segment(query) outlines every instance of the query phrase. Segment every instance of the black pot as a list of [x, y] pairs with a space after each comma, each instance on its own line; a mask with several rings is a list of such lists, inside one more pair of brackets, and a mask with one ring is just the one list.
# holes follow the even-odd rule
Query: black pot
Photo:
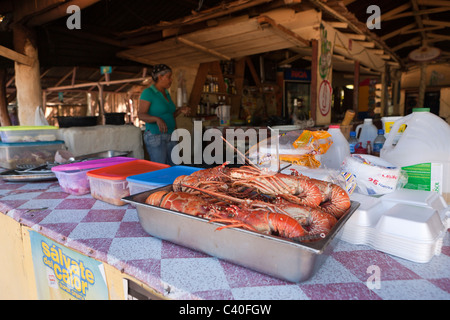
[[116, 125], [124, 125], [125, 123], [124, 115], [125, 117], [126, 113], [125, 113], [105, 113], [105, 124]]
[[97, 125], [98, 117], [96, 116], [76, 116], [78, 117], [72, 116], [58, 116], [57, 118], [60, 129], [61, 128], [78, 127], [95, 126]]

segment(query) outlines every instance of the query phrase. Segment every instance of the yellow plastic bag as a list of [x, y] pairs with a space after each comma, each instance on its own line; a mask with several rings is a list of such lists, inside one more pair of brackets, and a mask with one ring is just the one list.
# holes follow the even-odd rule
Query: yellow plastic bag
[[331, 134], [326, 131], [314, 131], [304, 130], [300, 136], [295, 140], [293, 144], [294, 148], [299, 149], [297, 148], [305, 149], [309, 150], [309, 154], [325, 154], [333, 142], [331, 136]]
[[333, 142], [330, 134], [326, 131], [312, 131], [304, 130], [298, 138], [292, 143], [293, 147], [299, 152], [296, 154], [280, 154], [279, 158], [282, 161], [311, 168], [319, 168], [321, 164], [315, 157], [315, 155], [320, 154], [325, 154]]

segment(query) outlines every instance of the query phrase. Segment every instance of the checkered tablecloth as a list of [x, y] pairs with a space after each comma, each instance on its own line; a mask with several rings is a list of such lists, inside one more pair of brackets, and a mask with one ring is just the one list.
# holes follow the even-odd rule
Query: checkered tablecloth
[[[57, 181], [41, 183], [9, 183], [0, 181], [0, 211], [36, 231], [63, 245], [106, 263], [138, 279], [168, 298], [179, 299], [231, 299], [244, 300], [262, 299], [266, 300], [315, 299], [450, 299], [450, 241], [447, 232], [441, 254], [425, 264], [415, 263], [377, 251], [367, 246], [354, 245], [340, 240], [333, 252], [310, 280], [300, 283], [289, 283], [159, 239], [146, 234], [139, 223], [136, 209], [130, 205], [119, 207], [94, 199], [89, 195], [75, 196], [62, 192]], [[377, 268], [380, 282], [372, 281], [373, 265]]]

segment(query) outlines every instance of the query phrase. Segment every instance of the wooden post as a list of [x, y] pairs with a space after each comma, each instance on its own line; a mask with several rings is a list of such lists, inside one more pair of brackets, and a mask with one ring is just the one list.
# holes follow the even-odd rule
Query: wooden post
[[42, 91], [40, 79], [40, 74], [36, 38], [34, 32], [21, 25], [15, 25], [13, 29], [14, 45], [16, 51], [32, 59], [33, 62], [31, 66], [23, 64], [19, 62], [15, 62], [15, 81], [17, 92], [18, 113], [19, 123], [22, 125], [35, 125], [35, 111], [38, 106], [42, 106]]
[[8, 104], [6, 92], [6, 73], [7, 75], [6, 69], [2, 68], [0, 68], [0, 122], [1, 126], [9, 126], [11, 125], [11, 121], [8, 112]]
[[311, 91], [310, 95], [311, 101], [310, 107], [311, 117], [316, 123], [317, 116], [316, 118], [317, 108], [317, 101], [318, 95], [317, 97], [318, 79], [318, 54], [319, 56], [318, 40], [314, 39], [311, 42], [312, 46], [312, 50], [311, 73]]
[[353, 99], [353, 111], [356, 113], [354, 114], [358, 114], [359, 102], [359, 92], [360, 72], [360, 63], [359, 61], [355, 61], [354, 64], [354, 80]]

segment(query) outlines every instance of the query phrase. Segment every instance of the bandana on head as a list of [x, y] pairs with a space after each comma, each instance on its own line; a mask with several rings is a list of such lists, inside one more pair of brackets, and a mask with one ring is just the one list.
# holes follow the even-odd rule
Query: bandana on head
[[158, 64], [153, 67], [152, 74], [152, 79], [157, 82], [159, 74], [160, 75], [163, 75], [167, 73], [172, 71], [170, 67], [164, 64]]

